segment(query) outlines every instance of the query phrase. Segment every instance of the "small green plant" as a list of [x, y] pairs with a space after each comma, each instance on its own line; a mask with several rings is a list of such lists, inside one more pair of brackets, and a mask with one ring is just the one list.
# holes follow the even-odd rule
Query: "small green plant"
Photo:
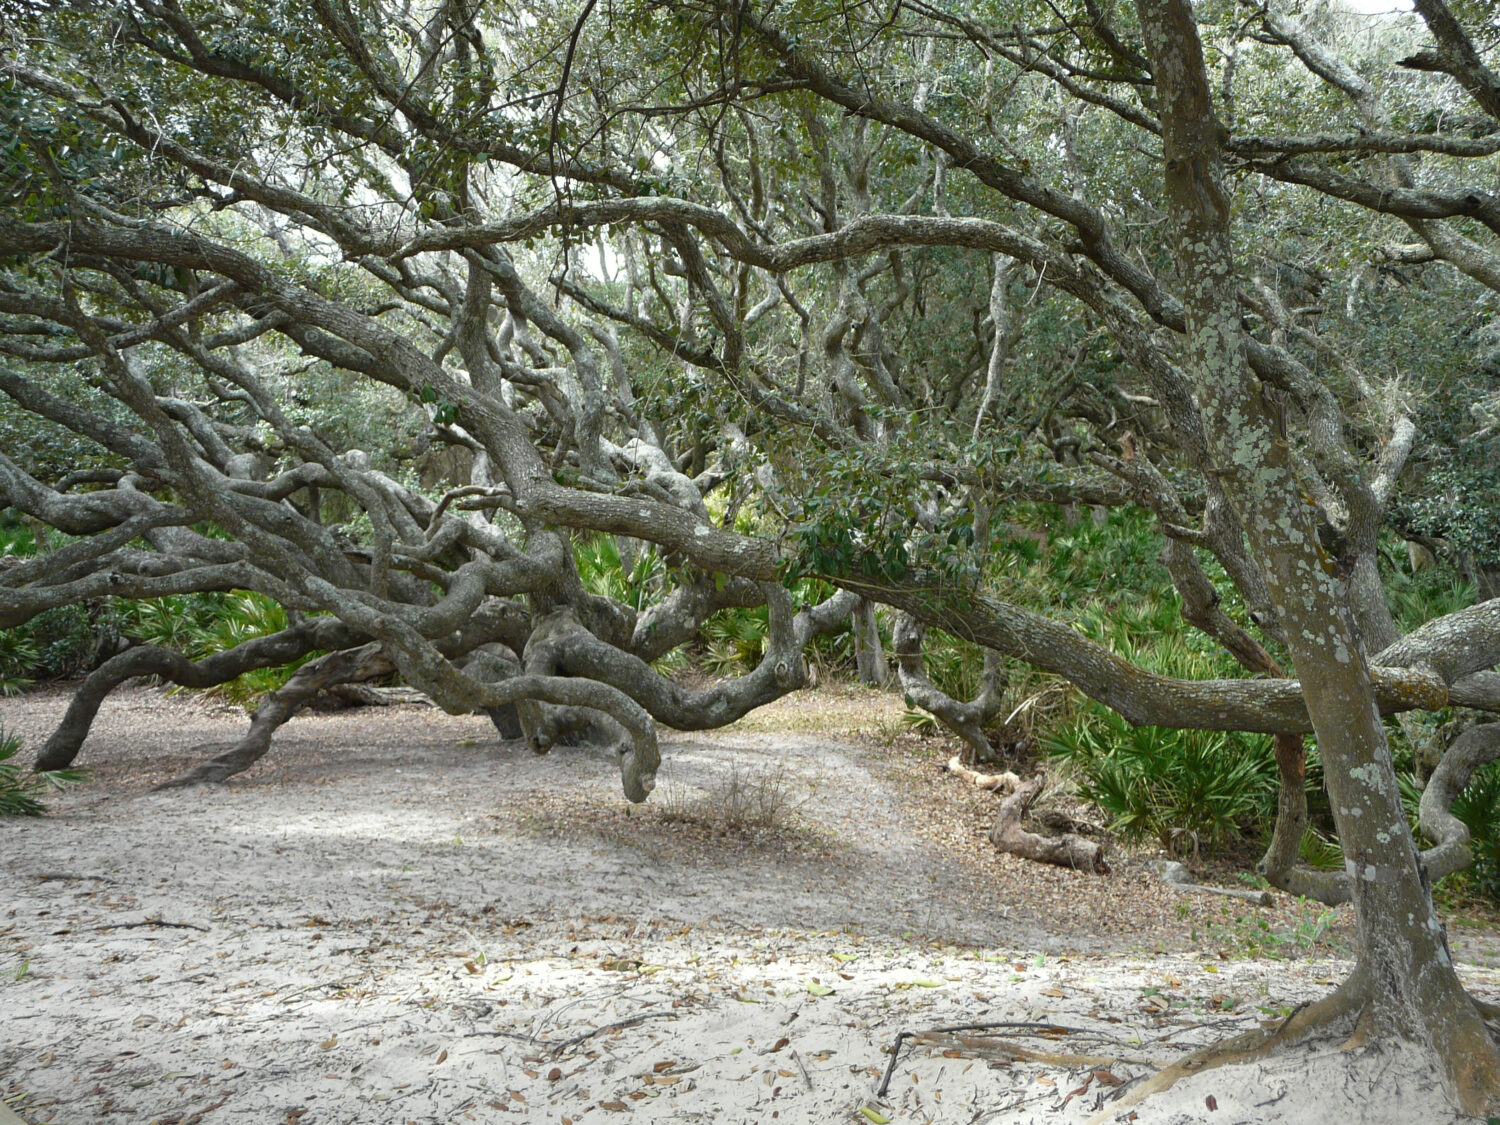
[[64, 770], [36, 772], [23, 770], [14, 760], [22, 748], [22, 739], [0, 730], [0, 816], [42, 816], [47, 810], [37, 795], [51, 789], [58, 789], [84, 780], [84, 772], [76, 770]]
[[1477, 893], [1500, 901], [1500, 763], [1491, 763], [1478, 771], [1453, 803], [1451, 811], [1469, 827], [1473, 864], [1465, 875]]
[[901, 725], [903, 729], [917, 734], [925, 738], [937, 735], [940, 730], [940, 725], [935, 716], [930, 713], [909, 707], [904, 709], [900, 717]]
[[1129, 838], [1154, 836], [1167, 848], [1178, 852], [1195, 851], [1203, 844], [1212, 847], [1257, 834], [1271, 815], [1277, 782], [1274, 764], [1262, 738], [1223, 732], [1131, 726], [1114, 711], [1091, 705], [1079, 718], [1042, 737], [1041, 745], [1052, 757], [1065, 760], [1079, 773], [1079, 793], [1110, 816], [1114, 830]]
[[701, 662], [705, 671], [718, 676], [728, 676], [752, 670], [760, 660], [769, 634], [768, 614], [764, 606], [750, 609], [732, 609], [720, 611], [704, 622], [699, 631], [706, 645]]

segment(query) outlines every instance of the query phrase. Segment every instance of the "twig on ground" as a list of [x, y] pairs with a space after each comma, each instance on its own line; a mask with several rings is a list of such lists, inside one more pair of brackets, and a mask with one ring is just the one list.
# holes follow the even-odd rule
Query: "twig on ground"
[[560, 1041], [547, 1041], [527, 1034], [497, 1029], [493, 1031], [466, 1033], [465, 1037], [508, 1037], [535, 1045], [554, 1055], [560, 1054], [570, 1048], [599, 1035], [629, 1027], [653, 1018], [668, 1017], [675, 1018], [676, 1013], [672, 1011], [656, 1011], [641, 1014], [595, 1028], [576, 1036]]
[[794, 1061], [809, 1092], [813, 1092], [814, 1088], [809, 1074], [798, 1052], [795, 1048], [790, 1051], [791, 1056]]
[[65, 872], [36, 872], [32, 877], [41, 881], [96, 881], [114, 884], [118, 881], [109, 877], [98, 875], [69, 873]]
[[[1100, 1032], [1048, 1023], [1023, 1021], [1001, 1021], [947, 1026], [928, 1029], [924, 1031], [898, 1031], [890, 1051], [890, 1061], [875, 1096], [879, 1098], [884, 1097], [895, 1069], [903, 1042], [908, 1039], [915, 1041], [925, 1037], [969, 1031], [1008, 1029], [1018, 1031], [1031, 1031], [1045, 1034], [1049, 1032], [1056, 1033], [1102, 1035]], [[1019, 1052], [1027, 1049], [1016, 1047]], [[1003, 1043], [999, 1039], [991, 1043]], [[1161, 1065], [1154, 1062], [1150, 1065]]]
[[140, 922], [108, 924], [94, 927], [95, 932], [116, 929], [143, 928], [151, 927], [166, 928], [179, 928], [196, 930], [202, 932], [210, 932], [209, 927], [192, 923], [174, 922], [148, 919]]

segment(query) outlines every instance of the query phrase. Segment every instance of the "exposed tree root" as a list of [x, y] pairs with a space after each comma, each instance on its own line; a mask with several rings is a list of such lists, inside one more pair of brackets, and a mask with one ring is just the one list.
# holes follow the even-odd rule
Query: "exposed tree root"
[[1184, 892], [1200, 892], [1241, 899], [1267, 908], [1273, 905], [1273, 897], [1267, 892], [1262, 892], [1216, 887], [1193, 882], [1186, 867], [1179, 862], [1162, 860], [1147, 860], [1146, 865], [1159, 873], [1165, 885]]
[[[1352, 1053], [1380, 1036], [1378, 1011], [1370, 1001], [1370, 981], [1367, 974], [1358, 969], [1327, 997], [1296, 1009], [1276, 1026], [1267, 1026], [1198, 1050], [1169, 1065], [1134, 1089], [1123, 1099], [1091, 1118], [1086, 1125], [1105, 1125], [1123, 1111], [1173, 1087], [1177, 1082], [1215, 1068], [1251, 1062], [1300, 1044], [1321, 1033], [1347, 1034], [1340, 1049]], [[1486, 1041], [1454, 1045], [1439, 1061], [1451, 1091], [1463, 1113], [1481, 1116], [1500, 1107], [1500, 1073], [1493, 1064], [1498, 1049], [1494, 1038], [1483, 1031], [1481, 1023], [1479, 1033]], [[1483, 1020], [1500, 1016], [1500, 1007], [1471, 999]]]
[[1002, 803], [997, 820], [989, 835], [990, 840], [999, 850], [1032, 860], [1107, 876], [1110, 869], [1104, 858], [1103, 844], [1070, 834], [1059, 837], [1047, 837], [1026, 831], [1020, 827], [1021, 818], [1040, 792], [1045, 782], [1043, 775], [1037, 775], [1014, 792]]
[[1125, 1110], [1153, 1095], [1171, 1089], [1178, 1081], [1217, 1067], [1250, 1062], [1292, 1045], [1363, 1010], [1365, 1003], [1362, 975], [1357, 972], [1329, 996], [1296, 1011], [1274, 1028], [1263, 1028], [1199, 1049], [1163, 1069], [1133, 1090], [1127, 1096], [1091, 1118], [1086, 1125], [1104, 1125]]

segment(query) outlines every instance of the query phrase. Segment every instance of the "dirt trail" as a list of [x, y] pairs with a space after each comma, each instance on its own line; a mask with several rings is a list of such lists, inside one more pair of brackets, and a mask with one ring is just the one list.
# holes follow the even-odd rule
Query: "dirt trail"
[[[1181, 899], [1129, 865], [1106, 881], [990, 855], [981, 837], [993, 800], [946, 779], [930, 750], [873, 736], [896, 729], [891, 697], [843, 689], [799, 698], [715, 736], [669, 736], [661, 789], [646, 808], [625, 805], [612, 761], [572, 748], [539, 758], [498, 738], [487, 720], [410, 707], [303, 716], [283, 730], [266, 762], [223, 787], [155, 795], [148, 787], [237, 738], [245, 717], [195, 699], [139, 688], [121, 692], [104, 710], [81, 760], [95, 781], [56, 799], [47, 819], [0, 822], [0, 1090], [27, 1122], [301, 1122], [692, 1120], [869, 1121], [864, 1105], [893, 1120], [1031, 1120], [1082, 1121], [1116, 1089], [1104, 1084], [1058, 1106], [1087, 1071], [1020, 1065], [999, 1069], [920, 1047], [901, 1065], [899, 1086], [871, 1101], [897, 1029], [992, 1021], [1068, 1023], [1076, 1052], [1124, 1055], [1155, 1039], [1166, 1054], [1317, 994], [1339, 965], [1224, 960], [1244, 926], [1291, 934], [1307, 917], [1289, 903], [1241, 923], [1216, 900]], [[726, 833], [712, 812], [731, 775], [754, 784], [777, 765], [797, 813], [780, 832]], [[47, 694], [0, 702], [0, 724], [38, 745], [66, 701]], [[1403, 1071], [1404, 1111], [1437, 1121], [1431, 1079]], [[1493, 972], [1472, 969], [1474, 983], [1494, 990]], [[1217, 1103], [1238, 1104], [1227, 1080]], [[831, 740], [830, 721], [853, 734]]]

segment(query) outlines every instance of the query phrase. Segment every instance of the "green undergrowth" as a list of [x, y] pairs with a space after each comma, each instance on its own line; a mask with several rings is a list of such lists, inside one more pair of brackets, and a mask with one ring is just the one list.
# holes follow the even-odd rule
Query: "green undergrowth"
[[47, 810], [41, 798], [48, 792], [85, 780], [85, 772], [78, 770], [32, 771], [24, 769], [14, 760], [24, 747], [21, 739], [0, 729], [0, 816], [41, 816]]

